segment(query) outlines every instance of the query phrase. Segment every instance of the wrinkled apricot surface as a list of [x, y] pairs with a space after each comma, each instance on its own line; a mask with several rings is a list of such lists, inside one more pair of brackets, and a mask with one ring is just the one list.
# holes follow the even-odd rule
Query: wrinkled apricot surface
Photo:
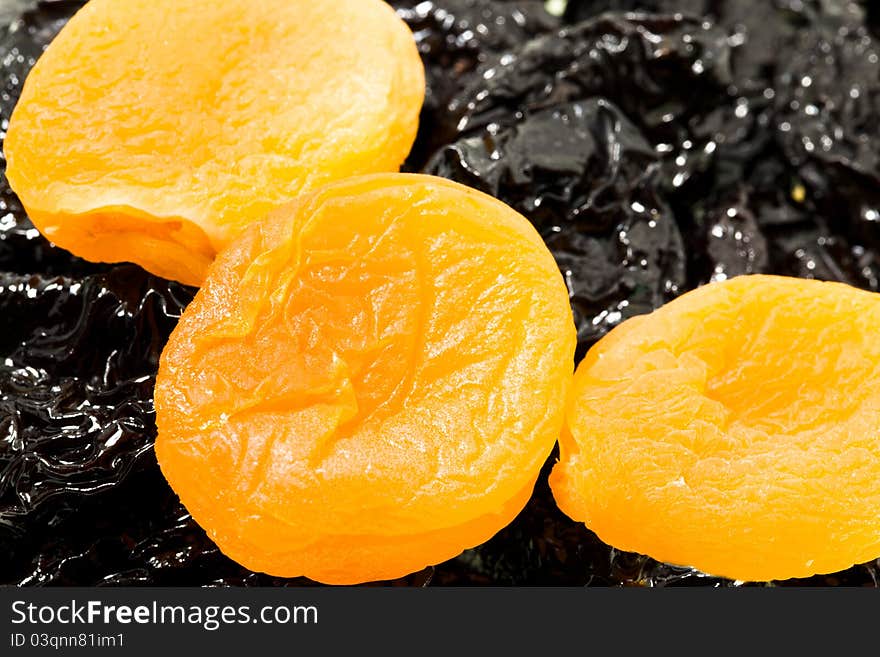
[[799, 577], [838, 571], [880, 556], [880, 296], [841, 284], [768, 276], [745, 276], [701, 287], [649, 315], [629, 319], [596, 344], [577, 368], [558, 462], [550, 481], [560, 509], [591, 528], [602, 540], [618, 548], [733, 579], [758, 581]]
[[249, 568], [281, 576], [306, 576], [328, 583], [351, 583], [398, 577], [449, 558], [490, 538], [522, 509], [563, 425], [564, 401], [571, 381], [576, 336], [565, 284], [549, 252], [528, 220], [495, 199], [457, 184], [425, 175], [385, 174], [338, 182], [275, 212], [266, 221], [255, 224], [218, 257], [197, 297], [188, 307], [162, 355], [155, 394], [158, 429], [156, 451], [163, 472], [188, 509], [227, 555]]
[[62, 30], [28, 76], [5, 137], [8, 179], [37, 227], [53, 242], [87, 259], [99, 261], [134, 261], [157, 275], [199, 285], [212, 259], [250, 222], [308, 189], [351, 175], [398, 170], [414, 140], [424, 92], [424, 70], [410, 30], [382, 0], [295, 1], [285, 0], [91, 0]]

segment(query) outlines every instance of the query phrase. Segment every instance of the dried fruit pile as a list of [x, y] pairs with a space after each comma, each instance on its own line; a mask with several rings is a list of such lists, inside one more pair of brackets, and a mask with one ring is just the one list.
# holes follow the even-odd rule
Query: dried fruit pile
[[[565, 278], [578, 329], [578, 357], [624, 318], [649, 312], [702, 283], [744, 273], [771, 273], [841, 281], [876, 292], [880, 284], [880, 166], [876, 120], [880, 102], [880, 22], [869, 3], [843, 0], [769, 1], [758, 6], [729, 0], [669, 0], [570, 2], [566, 15], [556, 20], [533, 1], [433, 0], [391, 3], [414, 30], [428, 76], [428, 98], [407, 170], [438, 174], [493, 194], [530, 219], [550, 248]], [[223, 557], [179, 504], [159, 472], [151, 448], [156, 431], [150, 393], [162, 344], [192, 292], [130, 268], [86, 263], [50, 245], [35, 230], [3, 178], [0, 193], [4, 216], [0, 221], [0, 335], [15, 336], [4, 342], [0, 380], [0, 582], [9, 583], [295, 584], [250, 572]], [[524, 511], [488, 542], [397, 583], [478, 584], [729, 585], [734, 582], [612, 549], [557, 509], [547, 484], [548, 462]], [[0, 116], [8, 121], [28, 71], [45, 45], [82, 2], [42, 1], [0, 38]], [[874, 561], [833, 574], [782, 583], [879, 585], [880, 566]], [[625, 15], [632, 8], [655, 14]]]

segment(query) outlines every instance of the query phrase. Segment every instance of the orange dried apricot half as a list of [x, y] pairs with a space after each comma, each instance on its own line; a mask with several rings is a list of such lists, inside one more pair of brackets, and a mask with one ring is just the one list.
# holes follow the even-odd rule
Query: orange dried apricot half
[[384, 174], [340, 181], [302, 198], [252, 225], [217, 259], [162, 354], [155, 392], [158, 432], [156, 451], [162, 471], [189, 511], [228, 556], [251, 569], [281, 576], [307, 576], [326, 583], [352, 583], [397, 577], [447, 559], [490, 538], [522, 509], [559, 435], [573, 370], [576, 335], [564, 280], [547, 248], [527, 219], [491, 197], [443, 179], [410, 174]]
[[880, 556], [880, 296], [839, 283], [755, 275], [710, 284], [684, 295], [651, 314], [626, 321], [597, 343], [577, 368], [551, 486], [560, 508], [614, 547], [746, 582], [785, 579], [838, 571]]
[[157, 275], [199, 285], [212, 259], [249, 223], [307, 190], [351, 175], [398, 170], [414, 140], [424, 93], [424, 70], [411, 31], [382, 0], [293, 1], [289, 0], [91, 0], [63, 29], [29, 74], [4, 139], [8, 179], [36, 226], [55, 243], [87, 259], [98, 261], [134, 261]]

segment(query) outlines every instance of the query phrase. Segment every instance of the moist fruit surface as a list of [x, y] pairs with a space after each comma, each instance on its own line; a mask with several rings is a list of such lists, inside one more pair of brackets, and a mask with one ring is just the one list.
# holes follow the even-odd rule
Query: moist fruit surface
[[286, 576], [305, 575], [326, 583], [353, 583], [401, 576], [447, 559], [490, 538], [523, 508], [561, 429], [565, 397], [570, 384], [576, 336], [564, 284], [551, 255], [532, 226], [515, 211], [488, 196], [443, 179], [405, 174], [385, 174], [341, 181], [272, 214], [268, 220], [254, 225], [218, 257], [198, 295], [183, 315], [162, 356], [156, 389], [158, 463], [184, 504], [225, 553], [251, 569]]
[[714, 283], [685, 294], [654, 313], [625, 321], [594, 346], [577, 368], [560, 455], [550, 483], [561, 509], [584, 523], [610, 545], [741, 581], [783, 579], [837, 571], [880, 556], [880, 342], [876, 338], [880, 312], [880, 295], [835, 283], [756, 275]]
[[[880, 161], [877, 154], [880, 102], [880, 5], [853, 0], [747, 3], [736, 0], [613, 0], [569, 2], [561, 34], [536, 0], [392, 0], [418, 39], [430, 86], [408, 170], [439, 174], [493, 194], [534, 222], [565, 275], [579, 332], [578, 358], [619, 321], [652, 309], [707, 281], [753, 272], [842, 281], [869, 290], [880, 290]], [[156, 358], [144, 356], [143, 343], [156, 353], [190, 294], [122, 266], [84, 262], [39, 235], [0, 172], [1, 325], [12, 340], [0, 354], [0, 405], [0, 486], [0, 583], [16, 585], [309, 585], [309, 580], [277, 578], [249, 571], [223, 555], [184, 509], [158, 469], [151, 447], [155, 433], [151, 390]], [[555, 454], [546, 463], [530, 501], [516, 519], [486, 542], [447, 561], [383, 585], [738, 586], [742, 583], [612, 548], [558, 509], [546, 482]], [[34, 61], [84, 0], [20, 0], [29, 10], [0, 32], [0, 119], [8, 120]], [[880, 561], [873, 559], [842, 571], [750, 586], [880, 586]], [[52, 366], [61, 354], [83, 364], [63, 372]], [[56, 466], [86, 485], [57, 485]], [[129, 380], [106, 402], [105, 389]], [[134, 322], [131, 333], [119, 330], [119, 322]], [[624, 15], [635, 8], [655, 15]], [[422, 168], [437, 147], [434, 164]]]
[[303, 192], [332, 180], [358, 174], [398, 170], [414, 140], [424, 93], [424, 70], [411, 31], [381, 0], [345, 0], [331, 3], [278, 0], [125, 0], [92, 0], [72, 18], [30, 72], [6, 134], [7, 177], [36, 226], [55, 243], [88, 260], [113, 262], [131, 260], [158, 275], [198, 285], [215, 255], [250, 222]]

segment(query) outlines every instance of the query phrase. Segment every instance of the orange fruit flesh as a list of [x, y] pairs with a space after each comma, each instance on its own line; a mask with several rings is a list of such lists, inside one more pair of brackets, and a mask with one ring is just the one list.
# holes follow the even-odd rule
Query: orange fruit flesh
[[65, 27], [30, 72], [4, 139], [8, 179], [37, 227], [52, 241], [80, 256], [97, 261], [134, 261], [157, 274], [191, 284], [200, 284], [211, 261], [248, 223], [303, 193], [327, 182], [358, 174], [398, 170], [414, 140], [424, 93], [424, 70], [410, 30], [382, 0], [343, 0], [331, 3], [278, 0], [125, 0], [91, 0]]
[[880, 296], [841, 284], [768, 276], [745, 276], [693, 290], [653, 313], [626, 321], [593, 347], [576, 371], [558, 462], [551, 475], [551, 486], [560, 508], [618, 549], [642, 553], [664, 562], [695, 567], [703, 572], [745, 581], [784, 579], [838, 571], [880, 556], [880, 341], [876, 339], [880, 318]]
[[186, 311], [162, 355], [156, 387], [157, 455], [164, 474], [185, 505], [226, 554], [251, 569], [282, 576], [307, 576], [329, 583], [351, 583], [398, 577], [452, 557], [494, 535], [522, 509], [561, 429], [576, 340], [566, 287], [551, 255], [528, 220], [493, 198], [451, 182], [429, 176], [386, 174], [340, 181], [277, 211], [254, 225], [218, 257], [198, 295]]

